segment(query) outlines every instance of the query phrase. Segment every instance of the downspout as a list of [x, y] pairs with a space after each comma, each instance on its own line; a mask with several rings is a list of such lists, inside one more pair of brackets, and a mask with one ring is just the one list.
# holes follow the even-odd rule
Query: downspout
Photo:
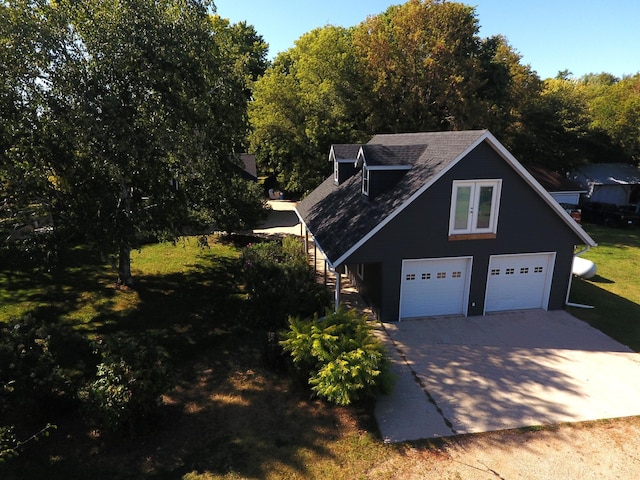
[[[594, 309], [595, 307], [593, 306], [569, 302], [569, 298], [571, 289], [573, 276], [573, 272], [570, 272], [569, 284], [568, 287], [565, 301], [565, 305], [571, 307], [589, 309]], [[574, 254], [574, 256], [579, 256], [584, 253], [590, 250], [590, 246], [586, 245], [584, 249]]]

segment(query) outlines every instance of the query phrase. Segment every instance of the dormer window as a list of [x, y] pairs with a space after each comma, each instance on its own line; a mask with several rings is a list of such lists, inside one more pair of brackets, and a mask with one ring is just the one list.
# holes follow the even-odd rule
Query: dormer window
[[362, 169], [362, 193], [367, 196], [369, 195], [370, 174], [370, 170], [365, 165]]
[[452, 237], [478, 234], [482, 236], [476, 238], [494, 238], [496, 233], [501, 186], [501, 180], [479, 180], [475, 181], [453, 181], [450, 216], [449, 235]]
[[339, 184], [339, 173], [340, 171], [339, 166], [339, 162], [336, 160], [333, 161], [334, 167], [334, 181], [336, 185]]

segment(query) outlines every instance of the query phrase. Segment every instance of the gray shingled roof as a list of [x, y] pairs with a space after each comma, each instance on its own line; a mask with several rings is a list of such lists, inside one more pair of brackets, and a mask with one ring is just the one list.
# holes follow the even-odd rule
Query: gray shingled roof
[[308, 229], [314, 236], [317, 244], [332, 265], [382, 222], [410, 199], [414, 194], [479, 140], [487, 130], [471, 131], [376, 135], [364, 148], [366, 163], [370, 164], [369, 152], [375, 152], [372, 158], [374, 162], [385, 162], [378, 154], [386, 150], [392, 157], [392, 163], [401, 160], [413, 166], [394, 187], [370, 201], [362, 196], [360, 175], [355, 175], [338, 186], [334, 185], [333, 176], [327, 179], [296, 206], [296, 211]]
[[355, 160], [359, 152], [361, 145], [359, 144], [333, 144], [332, 147], [336, 160]]
[[369, 144], [362, 146], [364, 159], [368, 167], [405, 166], [414, 165], [424, 152], [427, 146], [422, 144], [410, 145], [396, 145], [390, 146], [382, 144]]

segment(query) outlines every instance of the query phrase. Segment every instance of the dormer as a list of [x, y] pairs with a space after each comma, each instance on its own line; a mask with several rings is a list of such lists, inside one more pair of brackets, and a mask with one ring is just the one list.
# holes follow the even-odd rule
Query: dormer
[[426, 145], [407, 145], [389, 146], [373, 144], [367, 144], [360, 147], [354, 167], [361, 170], [362, 179], [361, 188], [363, 196], [370, 199], [374, 198], [397, 183], [412, 166], [415, 161], [425, 151]]
[[334, 170], [334, 181], [335, 185], [339, 185], [354, 175], [357, 171], [355, 165], [358, 153], [360, 149], [361, 145], [355, 144], [335, 144], [330, 147], [329, 160], [333, 162]]

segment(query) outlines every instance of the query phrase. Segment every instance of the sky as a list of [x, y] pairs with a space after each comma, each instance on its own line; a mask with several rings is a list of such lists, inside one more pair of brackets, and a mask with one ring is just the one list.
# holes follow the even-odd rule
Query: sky
[[[606, 72], [618, 77], [640, 73], [640, 0], [459, 0], [463, 3], [475, 7], [480, 29], [479, 35], [483, 38], [499, 34], [505, 36], [512, 48], [522, 56], [521, 63], [528, 64], [543, 79], [556, 76], [559, 71], [569, 70], [576, 79], [588, 73]], [[299, 37], [315, 28], [330, 25], [349, 27], [358, 24], [369, 16], [384, 12], [389, 6], [405, 2], [385, 0], [214, 0], [218, 14], [234, 23], [244, 21], [253, 26], [270, 46], [269, 57], [274, 58], [277, 53], [291, 48]]]

